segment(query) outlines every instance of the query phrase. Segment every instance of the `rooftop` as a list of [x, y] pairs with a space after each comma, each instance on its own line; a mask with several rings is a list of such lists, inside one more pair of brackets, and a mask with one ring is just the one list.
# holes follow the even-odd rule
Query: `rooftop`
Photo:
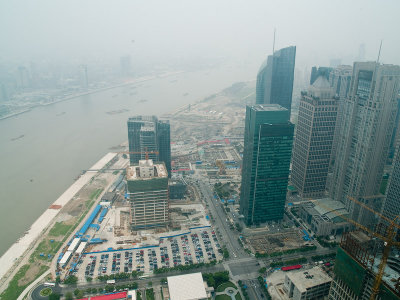
[[199, 271], [199, 273], [186, 274], [186, 275], [171, 276], [167, 278], [170, 297], [170, 299], [175, 300], [191, 300], [207, 298], [207, 295], [202, 275]]
[[278, 104], [260, 104], [256, 105], [252, 105], [251, 108], [256, 111], [286, 111], [287, 109], [283, 107]]
[[314, 209], [322, 216], [326, 216], [327, 218], [333, 222], [341, 222], [345, 221], [339, 216], [341, 215], [348, 216], [348, 212], [345, 208], [344, 204], [338, 201], [333, 200], [329, 198], [322, 198], [324, 199], [315, 200], [314, 205]]
[[167, 173], [165, 165], [162, 163], [156, 164], [155, 165], [151, 159], [147, 160], [140, 160], [138, 165], [130, 166], [128, 167], [126, 172], [127, 180], [147, 180], [155, 178], [164, 178], [168, 176]]
[[318, 267], [313, 268], [308, 270], [304, 270], [295, 272], [291, 272], [286, 275], [290, 280], [297, 288], [301, 293], [307, 292], [307, 289], [326, 283], [333, 281], [323, 270]]

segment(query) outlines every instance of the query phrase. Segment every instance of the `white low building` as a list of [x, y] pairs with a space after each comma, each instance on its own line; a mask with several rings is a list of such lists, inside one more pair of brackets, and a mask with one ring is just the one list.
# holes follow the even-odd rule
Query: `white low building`
[[167, 277], [168, 286], [169, 292], [169, 300], [200, 300], [207, 299], [211, 296], [207, 284], [203, 280], [202, 274], [200, 273], [195, 273], [183, 275], [173, 276]]
[[303, 270], [295, 272], [290, 272], [286, 274], [284, 284], [284, 288], [287, 293], [289, 298], [294, 300], [317, 299], [322, 299], [329, 294], [329, 291], [332, 279], [319, 267], [315, 267], [308, 270]]

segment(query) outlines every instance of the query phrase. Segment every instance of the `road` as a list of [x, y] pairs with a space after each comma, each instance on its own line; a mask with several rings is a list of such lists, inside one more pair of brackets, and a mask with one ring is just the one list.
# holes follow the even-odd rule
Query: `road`
[[250, 299], [257, 300], [265, 298], [265, 296], [262, 291], [260, 287], [259, 283], [257, 279], [250, 279], [252, 280], [247, 280], [242, 282], [247, 286], [247, 291], [250, 298]]
[[201, 177], [197, 177], [198, 179], [198, 187], [210, 210], [214, 220], [214, 227], [218, 229], [223, 242], [224, 242], [230, 254], [235, 258], [240, 258], [249, 257], [249, 255], [245, 252], [241, 246], [238, 241], [238, 237], [234, 231], [230, 229], [230, 224], [226, 221], [227, 217], [222, 208], [219, 200], [214, 198], [213, 188], [211, 187], [209, 183], [204, 181]]
[[[160, 274], [156, 274], [151, 277], [144, 279], [138, 279], [118, 280], [116, 284], [119, 285], [136, 282], [139, 284], [139, 289], [149, 287], [148, 283], [159, 283], [161, 278], [165, 278], [169, 276], [181, 275], [200, 272], [205, 273], [213, 273], [226, 270], [222, 264], [218, 264], [211, 267], [206, 267], [200, 268], [184, 271], [176, 271]], [[56, 287], [58, 293], [64, 294], [68, 292], [72, 292], [76, 289], [85, 290], [89, 288], [103, 288], [107, 284], [104, 282], [91, 282], [93, 283], [88, 283], [76, 285], [61, 285]], [[41, 297], [39, 293], [41, 289], [45, 288], [44, 285], [40, 285], [33, 290], [32, 295], [32, 300], [42, 300], [47, 298]]]

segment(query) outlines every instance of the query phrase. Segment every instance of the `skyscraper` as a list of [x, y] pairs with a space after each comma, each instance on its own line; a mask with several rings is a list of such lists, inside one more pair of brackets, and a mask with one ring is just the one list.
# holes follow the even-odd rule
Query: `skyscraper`
[[256, 104], [278, 104], [289, 110], [289, 115], [290, 115], [292, 99], [295, 60], [296, 50], [296, 46], [289, 46], [291, 47], [284, 48], [273, 53], [273, 55], [268, 56], [267, 60], [263, 63], [257, 75], [256, 92]]
[[400, 150], [398, 146], [395, 156], [392, 167], [393, 167], [392, 173], [388, 183], [385, 200], [383, 205], [382, 214], [386, 217], [393, 220], [396, 216], [400, 215], [400, 161]]
[[159, 155], [159, 161], [165, 162], [164, 163], [168, 172], [168, 176], [171, 177], [171, 153], [170, 132], [170, 124], [168, 120], [159, 120], [157, 123], [157, 139]]
[[397, 98], [400, 85], [400, 66], [383, 65], [373, 62], [358, 62], [354, 64], [352, 79], [348, 98], [344, 99], [341, 123], [338, 131], [336, 155], [334, 164], [330, 190], [331, 197], [344, 203], [353, 219], [365, 225], [370, 225], [374, 222], [373, 215], [353, 202], [347, 197], [354, 197], [368, 206], [379, 211], [382, 204], [378, 196], [384, 166], [389, 148], [397, 110]]
[[129, 152], [137, 152], [130, 154], [130, 164], [132, 165], [146, 158], [146, 152], [148, 152], [148, 158], [153, 160], [156, 162], [160, 161], [165, 163], [169, 178], [171, 175], [171, 159], [170, 136], [170, 126], [169, 121], [159, 121], [156, 116], [136, 116], [128, 119], [127, 126], [128, 126], [128, 130]]
[[138, 164], [127, 168], [127, 191], [130, 200], [131, 222], [131, 228], [134, 230], [144, 229], [163, 226], [167, 225], [169, 221], [169, 206], [168, 183], [168, 178], [166, 169], [164, 164], [153, 164], [153, 160], [140, 160]]
[[334, 91], [336, 97], [338, 97], [338, 108], [336, 122], [336, 126], [332, 146], [330, 163], [328, 176], [327, 179], [326, 189], [329, 191], [331, 186], [332, 172], [333, 166], [335, 162], [336, 158], [336, 152], [338, 141], [338, 136], [342, 136], [341, 130], [346, 128], [341, 127], [343, 116], [343, 108], [345, 100], [349, 93], [352, 74], [353, 69], [352, 66], [346, 65], [340, 65], [331, 71], [329, 75], [329, 81]]
[[310, 85], [312, 85], [319, 76], [323, 76], [328, 80], [329, 80], [329, 76], [333, 68], [329, 67], [312, 67], [310, 79]]
[[288, 110], [276, 104], [271, 104], [267, 105], [261, 105], [247, 106], [246, 111], [244, 145], [244, 151], [242, 171], [242, 178], [240, 202], [240, 211], [244, 216], [244, 220], [247, 225], [256, 225], [270, 221], [280, 221], [283, 217], [287, 187], [292, 146], [294, 125], [289, 121], [290, 116]]
[[298, 118], [298, 123], [296, 127], [296, 134], [293, 150], [291, 181], [298, 190], [301, 197], [319, 197], [324, 194], [329, 165], [335, 128], [338, 104], [338, 98], [334, 96], [334, 93], [325, 75], [321, 74], [314, 82], [307, 92], [302, 92], [302, 96], [300, 102]]

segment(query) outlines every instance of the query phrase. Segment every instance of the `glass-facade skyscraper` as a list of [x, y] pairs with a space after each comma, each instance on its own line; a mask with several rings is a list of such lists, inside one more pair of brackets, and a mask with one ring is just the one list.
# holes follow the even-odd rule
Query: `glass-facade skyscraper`
[[148, 153], [148, 158], [156, 162], [164, 162], [169, 176], [171, 176], [171, 159], [170, 136], [170, 121], [158, 120], [156, 116], [136, 116], [128, 119], [127, 125], [128, 127], [128, 132], [129, 152], [137, 152], [130, 154], [130, 164], [133, 165], [146, 158], [146, 152], [159, 152], [157, 153]]
[[242, 171], [242, 178], [240, 202], [240, 209], [241, 213], [244, 217], [244, 221], [248, 226], [255, 225], [271, 221], [278, 221], [283, 218], [292, 148], [294, 126], [289, 120], [290, 116], [288, 110], [276, 104], [271, 104], [267, 105], [255, 105], [246, 107], [246, 111], [244, 145], [244, 151]]
[[256, 92], [256, 104], [278, 104], [287, 109], [288, 109], [290, 115], [291, 108], [293, 87], [294, 73], [296, 50], [296, 46], [289, 46], [291, 47], [284, 48], [274, 52], [273, 55], [268, 56], [267, 60], [263, 63], [257, 75]]
[[330, 197], [345, 204], [347, 209], [354, 220], [367, 226], [375, 222], [373, 215], [349, 199], [350, 196], [355, 198], [376, 211], [381, 211], [382, 201], [379, 191], [385, 164], [387, 158], [396, 118], [398, 93], [400, 86], [400, 67], [392, 65], [383, 65], [373, 62], [355, 62], [348, 97], [343, 100], [340, 123], [335, 138], [337, 142], [330, 189]]

